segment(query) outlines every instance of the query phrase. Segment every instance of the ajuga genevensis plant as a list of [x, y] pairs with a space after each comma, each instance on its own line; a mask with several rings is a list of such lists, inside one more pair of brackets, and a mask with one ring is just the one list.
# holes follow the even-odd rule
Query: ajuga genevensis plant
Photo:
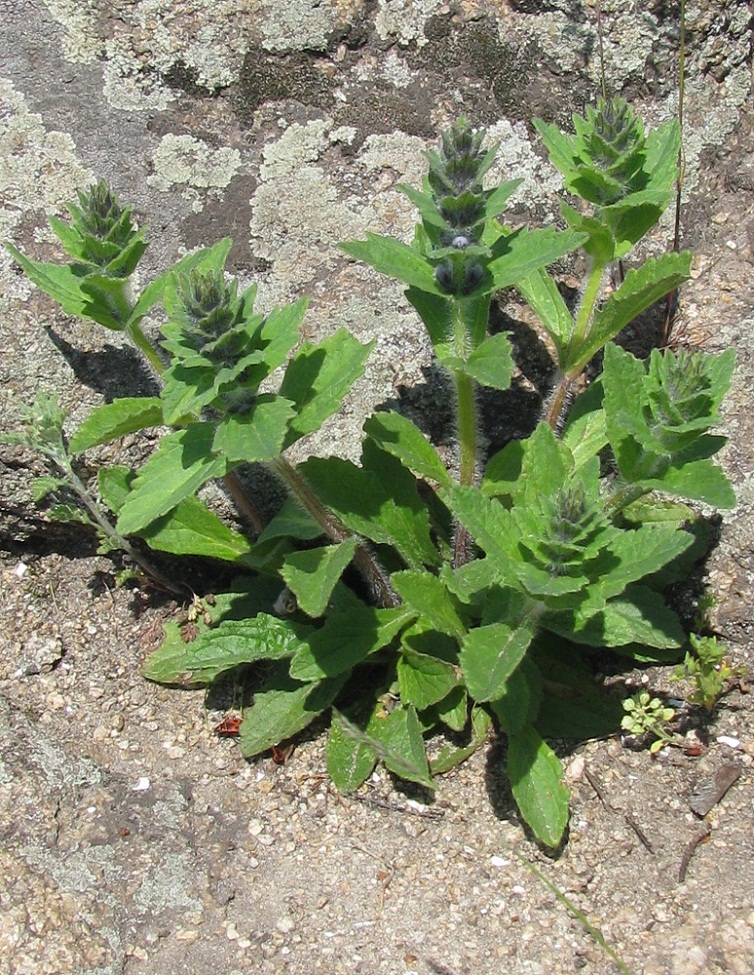
[[[575, 118], [573, 135], [541, 122], [534, 123], [573, 201], [561, 207], [567, 228], [510, 229], [502, 216], [518, 179], [486, 189], [485, 178], [497, 153], [462, 119], [444, 134], [421, 187], [402, 187], [420, 215], [412, 245], [379, 235], [341, 245], [346, 254], [401, 282], [453, 387], [458, 455], [451, 474], [432, 443], [400, 412], [377, 412], [365, 422], [360, 464], [330, 456], [292, 465], [286, 451], [336, 412], [372, 351], [343, 328], [316, 345], [298, 340], [306, 298], [262, 316], [254, 310], [255, 288], [241, 292], [224, 272], [230, 240], [189, 254], [135, 296], [131, 278], [147, 243], [104, 183], [80, 194], [67, 222], [50, 219], [69, 263], [39, 263], [10, 248], [26, 274], [69, 313], [126, 333], [160, 377], [160, 395], [119, 399], [97, 408], [67, 440], [62, 433], [64, 416], [54, 399], [40, 396], [15, 440], [41, 450], [51, 463], [34, 496], [53, 499], [52, 515], [89, 520], [107, 548], [122, 547], [148, 573], [154, 574], [150, 550], [228, 562], [236, 577], [190, 629], [169, 623], [163, 645], [144, 664], [147, 679], [184, 686], [208, 685], [229, 671], [265, 662], [240, 726], [239, 747], [250, 758], [296, 735], [320, 715], [330, 715], [327, 770], [340, 791], [357, 790], [381, 761], [392, 774], [432, 791], [437, 777], [481, 747], [493, 729], [506, 737], [505, 771], [521, 815], [541, 843], [556, 847], [566, 832], [569, 799], [559, 760], [545, 738], [612, 734], [619, 729], [624, 709], [594, 681], [593, 656], [610, 650], [631, 662], [670, 659], [687, 643], [678, 618], [663, 599], [663, 588], [686, 573], [699, 553], [690, 500], [724, 508], [735, 503], [730, 483], [712, 459], [724, 439], [711, 433], [733, 368], [733, 354], [655, 352], [643, 362], [613, 342], [625, 325], [689, 276], [690, 254], [672, 252], [629, 270], [619, 287], [606, 294], [607, 273], [655, 225], [674, 194], [680, 136], [675, 120], [648, 133], [625, 101], [611, 98]], [[488, 457], [480, 449], [477, 389], [509, 387], [514, 366], [507, 334], [487, 334], [491, 300], [503, 288], [515, 288], [535, 313], [555, 352], [555, 384], [534, 432]], [[109, 467], [86, 485], [75, 471], [84, 451], [148, 427], [170, 428], [142, 468]], [[264, 463], [289, 492], [279, 512], [265, 525], [237, 470], [250, 463]], [[573, 313], [546, 267], [578, 249], [586, 256], [586, 277]], [[210, 479], [223, 479], [250, 528], [244, 535], [225, 524], [196, 494]], [[161, 339], [152, 345], [140, 323], [160, 303], [166, 312]], [[586, 385], [584, 371], [601, 351], [604, 362], [598, 377]], [[277, 393], [259, 389], [278, 368], [284, 367]]]

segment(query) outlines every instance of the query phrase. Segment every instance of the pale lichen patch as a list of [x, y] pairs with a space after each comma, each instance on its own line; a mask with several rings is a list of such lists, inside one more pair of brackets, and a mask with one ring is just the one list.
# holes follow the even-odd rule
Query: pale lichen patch
[[[42, 211], [46, 214], [61, 212], [63, 202], [75, 197], [75, 192], [93, 181], [93, 173], [78, 161], [74, 140], [68, 133], [47, 130], [40, 115], [29, 111], [25, 97], [15, 89], [10, 80], [0, 78], [0, 239], [13, 239], [15, 229], [25, 214]], [[6, 250], [0, 247], [0, 288], [5, 300], [26, 299], [34, 288], [26, 277], [19, 277], [11, 272], [12, 258]], [[50, 231], [46, 229], [39, 236], [50, 240]]]
[[241, 154], [237, 149], [228, 147], [214, 149], [203, 140], [187, 135], [166, 134], [152, 157], [153, 174], [147, 180], [148, 184], [162, 191], [168, 191], [177, 186], [183, 186], [183, 197], [191, 203], [194, 212], [200, 212], [204, 205], [200, 189], [215, 194], [228, 185], [241, 166]]
[[98, 33], [98, 5], [95, 0], [44, 0], [45, 5], [56, 21], [64, 27], [65, 33], [62, 41], [63, 55], [71, 63], [92, 64], [102, 55], [103, 45]]
[[440, 13], [448, 12], [449, 6], [442, 0], [380, 0], [375, 22], [378, 34], [383, 39], [394, 36], [400, 45], [406, 46], [414, 41], [420, 48], [429, 43], [423, 28], [429, 18]]

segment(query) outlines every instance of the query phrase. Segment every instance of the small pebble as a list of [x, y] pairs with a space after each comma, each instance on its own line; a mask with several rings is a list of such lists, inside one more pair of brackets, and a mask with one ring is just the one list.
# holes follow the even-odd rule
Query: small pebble
[[717, 743], [725, 745], [733, 749], [737, 749], [742, 745], [739, 739], [734, 737], [725, 735], [721, 735], [716, 737]]
[[285, 915], [276, 920], [275, 928], [281, 933], [286, 934], [291, 932], [295, 927], [295, 922], [292, 917]]

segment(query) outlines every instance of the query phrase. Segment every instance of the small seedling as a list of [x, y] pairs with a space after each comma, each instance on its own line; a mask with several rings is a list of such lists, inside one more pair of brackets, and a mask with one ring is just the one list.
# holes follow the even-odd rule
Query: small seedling
[[665, 705], [659, 698], [651, 696], [648, 691], [643, 690], [623, 701], [623, 707], [626, 713], [621, 722], [621, 728], [629, 734], [638, 737], [654, 738], [650, 747], [650, 752], [654, 754], [660, 751], [663, 747], [676, 743], [676, 736], [666, 728], [668, 723], [674, 719], [676, 713], [674, 709]]
[[679, 681], [689, 681], [693, 688], [688, 698], [689, 702], [710, 710], [714, 707], [731, 679], [742, 676], [745, 672], [743, 668], [732, 668], [727, 657], [728, 649], [725, 645], [718, 644], [716, 637], [691, 635], [690, 636], [691, 650], [686, 652], [684, 660], [675, 670], [670, 680]]

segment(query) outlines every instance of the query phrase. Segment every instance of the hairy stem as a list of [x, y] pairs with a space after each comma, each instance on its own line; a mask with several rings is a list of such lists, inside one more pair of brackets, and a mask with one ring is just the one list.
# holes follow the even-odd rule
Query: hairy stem
[[183, 597], [186, 593], [186, 589], [178, 586], [132, 546], [128, 540], [119, 534], [109, 520], [102, 512], [99, 506], [76, 473], [67, 458], [55, 457], [51, 458], [64, 475], [67, 482], [87, 511], [101, 533], [111, 540], [123, 551], [150, 577], [162, 587], [172, 593]]
[[548, 424], [554, 432], [558, 433], [562, 431], [578, 384], [578, 378], [572, 378], [560, 371], [555, 385], [544, 407], [542, 417]]
[[589, 334], [596, 304], [601, 291], [603, 279], [608, 266], [603, 262], [592, 259], [588, 274], [586, 286], [580, 302], [570, 344], [577, 349], [585, 340]]
[[[283, 482], [294, 497], [322, 528], [329, 538], [338, 543], [355, 536], [342, 522], [339, 518], [325, 507], [305, 480], [285, 458], [281, 456], [268, 463], [269, 467]], [[360, 542], [354, 553], [354, 564], [364, 579], [376, 604], [382, 607], [395, 607], [400, 605], [400, 600], [390, 584], [387, 573], [364, 544]]]

